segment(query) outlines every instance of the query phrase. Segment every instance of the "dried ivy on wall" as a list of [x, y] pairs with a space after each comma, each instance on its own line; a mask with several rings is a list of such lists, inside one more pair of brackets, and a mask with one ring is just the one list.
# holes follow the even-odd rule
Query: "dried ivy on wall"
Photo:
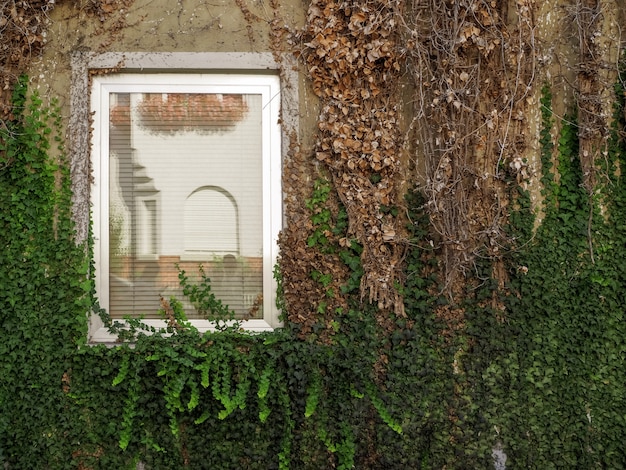
[[403, 6], [402, 1], [342, 2], [313, 1], [309, 6], [307, 25], [302, 36], [304, 60], [310, 76], [314, 92], [321, 100], [321, 112], [318, 122], [318, 139], [315, 145], [315, 157], [324, 164], [332, 176], [333, 185], [346, 209], [349, 223], [348, 236], [354, 237], [362, 246], [361, 260], [364, 271], [361, 283], [361, 296], [382, 310], [402, 312], [404, 306], [395, 286], [400, 280], [400, 267], [404, 246], [400, 243], [401, 227], [397, 214], [398, 181], [401, 168], [402, 135], [400, 130], [398, 102], [398, 79], [401, 69], [397, 43], [399, 39], [396, 23]]
[[0, 5], [0, 32], [2, 39], [2, 45], [0, 49], [0, 106], [0, 119], [4, 121], [10, 117], [11, 111], [11, 95], [13, 87], [19, 76], [27, 67], [31, 58], [39, 55], [46, 42], [45, 37], [49, 19], [47, 14], [54, 6], [54, 1], [46, 0], [24, 1], [14, 1], [4, 0]]
[[[319, 323], [332, 335], [332, 322], [349, 308], [349, 294], [354, 296], [353, 284], [354, 278], [345, 257], [360, 259], [359, 283], [360, 299], [376, 306], [379, 326], [386, 330], [392, 328], [389, 312], [403, 315], [403, 303], [398, 288], [402, 283], [401, 263], [406, 246], [399, 198], [402, 169], [402, 140], [399, 103], [399, 78], [401, 71], [396, 23], [403, 2], [333, 2], [315, 1], [310, 4], [304, 29], [291, 39], [295, 52], [301, 57], [315, 95], [319, 100], [318, 130], [313, 152], [315, 161], [322, 164], [319, 172], [309, 164], [309, 172], [333, 184], [320, 200], [320, 187], [312, 188], [313, 194], [304, 225], [289, 223], [281, 240], [282, 253], [281, 268], [285, 278], [285, 298], [291, 320], [301, 325], [305, 333]], [[302, 204], [292, 200], [289, 213], [302, 212]], [[286, 174], [288, 189], [292, 187], [289, 179], [294, 172], [288, 163]], [[312, 303], [318, 314], [305, 313]], [[311, 177], [301, 174], [302, 163], [298, 171], [303, 181]], [[310, 294], [306, 299], [301, 296], [303, 290]], [[320, 230], [325, 242], [320, 245]], [[346, 254], [355, 249], [359, 254]], [[330, 227], [342, 226], [333, 232]]]
[[[415, 86], [413, 115], [419, 155], [424, 159], [425, 180], [424, 185], [432, 227], [441, 250], [445, 291], [452, 297], [462, 293], [464, 278], [473, 271], [472, 266], [476, 258], [499, 259], [510, 243], [504, 228], [507, 224], [509, 209], [509, 184], [527, 184], [530, 175], [525, 160], [529, 137], [528, 104], [532, 102], [532, 88], [535, 75], [534, 1], [474, 0], [466, 2], [414, 2], [409, 24], [404, 36], [411, 77]], [[504, 284], [503, 270], [493, 273]]]
[[[531, 174], [525, 159], [530, 132], [526, 106], [533, 102], [532, 89], [535, 67], [533, 2], [477, 1], [467, 2], [367, 2], [363, 3], [324, 1], [310, 3], [305, 29], [293, 41], [305, 65], [314, 94], [321, 100], [317, 139], [314, 150], [315, 158], [329, 174], [340, 203], [346, 208], [349, 221], [347, 239], [353, 237], [364, 248], [361, 256], [364, 272], [361, 282], [361, 298], [379, 305], [381, 326], [388, 311], [402, 314], [402, 303], [396, 287], [403, 285], [402, 260], [407, 245], [401, 221], [405, 215], [397, 196], [410, 178], [421, 182], [427, 201], [434, 241], [441, 253], [442, 282], [439, 288], [453, 298], [463, 296], [463, 286], [476, 258], [500, 259], [511, 243], [506, 233], [511, 185], [528, 184]], [[346, 283], [340, 262], [316, 253], [298, 257], [299, 267], [284, 259], [283, 268], [295, 284], [286, 288], [286, 301], [298, 310], [303, 301], [297, 293], [315, 286], [306, 276], [303, 259], [310, 260], [310, 270], [318, 270], [320, 263], [338, 284]], [[451, 324], [461, 322], [462, 310], [443, 307], [441, 313]], [[501, 263], [493, 267], [502, 287], [507, 279]], [[282, 245], [296, 250], [297, 238], [291, 233], [292, 239]], [[287, 233], [303, 229], [287, 227]], [[412, 102], [412, 110], [407, 114], [407, 103]]]

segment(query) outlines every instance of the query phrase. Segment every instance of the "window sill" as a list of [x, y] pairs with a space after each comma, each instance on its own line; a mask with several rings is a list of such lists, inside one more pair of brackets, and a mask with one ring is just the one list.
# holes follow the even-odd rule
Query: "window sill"
[[[88, 345], [111, 344], [118, 344], [117, 337], [109, 332], [108, 328], [104, 327], [99, 317], [97, 321], [100, 325], [97, 327], [92, 324], [88, 340]], [[252, 319], [250, 320], [241, 320], [242, 324], [241, 333], [256, 333], [272, 331], [281, 325], [273, 326], [263, 319]], [[218, 332], [214, 323], [204, 320], [189, 320], [189, 324], [196, 328], [202, 334], [209, 332]], [[167, 322], [163, 320], [151, 319], [147, 319], [142, 321], [146, 326], [165, 330], [167, 327]], [[147, 331], [145, 334], [150, 335]], [[96, 321], [92, 319], [92, 323]]]

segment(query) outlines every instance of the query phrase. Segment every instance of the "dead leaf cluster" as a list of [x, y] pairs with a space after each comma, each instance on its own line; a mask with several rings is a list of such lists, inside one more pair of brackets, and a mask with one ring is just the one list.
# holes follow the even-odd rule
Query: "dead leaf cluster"
[[400, 280], [400, 264], [403, 252], [398, 217], [384, 212], [383, 208], [397, 205], [397, 184], [400, 168], [401, 136], [398, 112], [398, 83], [401, 69], [398, 42], [398, 16], [403, 8], [403, 2], [370, 0], [362, 2], [313, 0], [309, 7], [306, 27], [301, 36], [301, 54], [312, 82], [313, 91], [321, 99], [321, 111], [318, 123], [318, 137], [315, 148], [316, 156], [331, 173], [335, 189], [349, 216], [349, 235], [354, 237], [363, 245], [362, 264], [365, 271], [361, 286], [362, 297], [379, 306], [382, 311], [402, 311], [402, 302], [394, 286]]
[[[306, 208], [304, 203], [310, 196], [312, 189], [308, 183], [315, 172], [312, 157], [301, 151], [296, 136], [292, 135], [290, 141], [289, 156], [284, 165], [283, 172], [283, 186], [288, 224], [280, 234], [279, 243], [281, 248], [280, 269], [282, 276], [282, 289], [287, 308], [285, 313], [291, 325], [298, 325], [300, 336], [310, 338], [315, 334], [317, 340], [324, 343], [330, 343], [335, 332], [333, 325], [342, 312], [348, 312], [348, 307], [345, 296], [341, 292], [341, 287], [346, 284], [349, 274], [348, 268], [336, 254], [322, 253], [318, 247], [308, 247], [307, 240], [314, 231], [310, 211]], [[331, 211], [333, 220], [336, 220], [339, 206], [337, 193], [332, 190], [324, 206]], [[326, 287], [311, 277], [314, 271], [325, 274], [330, 274], [331, 281]], [[339, 246], [341, 242], [338, 236], [329, 231], [325, 235], [333, 246]]]
[[395, 81], [400, 68], [400, 59], [397, 53], [396, 16], [400, 2], [353, 2], [313, 1], [309, 7], [306, 30], [303, 35], [303, 50], [315, 93], [320, 97], [335, 100], [341, 104], [341, 112], [346, 115], [351, 107], [358, 107], [367, 99], [389, 94], [388, 86], [395, 86]]
[[[308, 247], [306, 241], [313, 230], [309, 217], [302, 219], [303, 224], [290, 224], [280, 235], [282, 285], [284, 297], [288, 307], [286, 312], [290, 323], [299, 327], [300, 337], [310, 337], [314, 334], [317, 340], [324, 343], [330, 343], [335, 332], [333, 325], [348, 308], [347, 300], [340, 290], [346, 283], [350, 273], [348, 267], [341, 261], [336, 253], [322, 253], [318, 247]], [[313, 272], [330, 275], [331, 281], [326, 287], [312, 277]], [[337, 207], [337, 194], [330, 196], [327, 205], [335, 211]], [[330, 243], [337, 244], [338, 240], [329, 231], [328, 236]]]

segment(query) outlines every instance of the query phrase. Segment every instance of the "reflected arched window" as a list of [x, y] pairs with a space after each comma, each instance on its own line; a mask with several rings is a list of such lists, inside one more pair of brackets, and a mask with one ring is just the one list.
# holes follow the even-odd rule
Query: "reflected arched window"
[[232, 254], [239, 255], [239, 231], [238, 210], [236, 202], [232, 195], [222, 188], [214, 186], [208, 186], [197, 189], [189, 195], [185, 203], [184, 214], [184, 248], [186, 253], [197, 253], [219, 255]]

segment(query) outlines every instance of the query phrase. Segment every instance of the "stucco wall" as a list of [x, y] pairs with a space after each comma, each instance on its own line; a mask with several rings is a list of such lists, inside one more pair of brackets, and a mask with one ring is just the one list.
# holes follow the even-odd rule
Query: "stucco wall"
[[[74, 205], [79, 240], [85, 240], [89, 214], [89, 117], [86, 113], [89, 88], [84, 78], [88, 70], [105, 73], [112, 69], [143, 69], [147, 65], [161, 71], [164, 66], [191, 70], [203, 70], [217, 67], [243, 69], [273, 68], [281, 74], [283, 90], [283, 109], [290, 109], [282, 117], [284, 125], [284, 155], [296, 135], [299, 142], [306, 145], [316, 118], [315, 102], [300, 74], [291, 55], [282, 53], [286, 37], [301, 27], [306, 9], [299, 0], [282, 1], [278, 9], [267, 3], [224, 0], [219, 2], [155, 0], [117, 1], [118, 6], [110, 11], [102, 4], [98, 15], [93, 13], [88, 2], [59, 2], [49, 14], [43, 56], [33, 61], [29, 74], [34, 88], [46, 98], [58, 99], [67, 132], [66, 139], [71, 160], [75, 196]], [[172, 53], [165, 62], [158, 59], [154, 65], [140, 53]], [[184, 53], [213, 53], [233, 53], [233, 59], [217, 59], [213, 56], [195, 57]]]

